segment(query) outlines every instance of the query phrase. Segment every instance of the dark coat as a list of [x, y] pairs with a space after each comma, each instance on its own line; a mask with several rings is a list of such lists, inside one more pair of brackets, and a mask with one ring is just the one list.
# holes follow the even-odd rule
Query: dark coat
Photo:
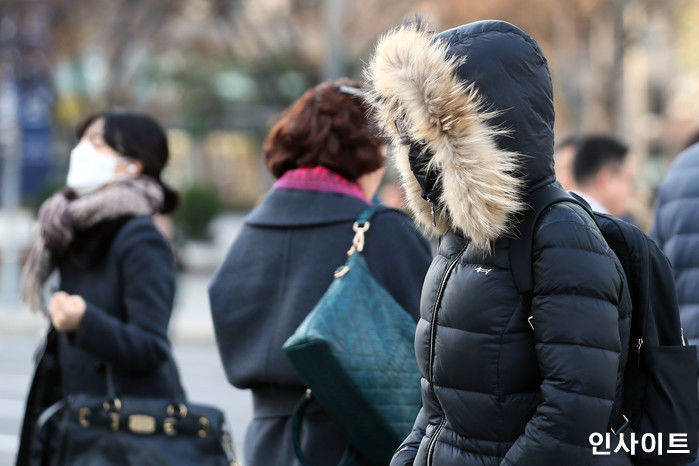
[[[69, 333], [50, 331], [43, 346], [38, 354], [40, 358], [27, 399], [17, 461], [18, 465], [29, 464], [36, 420], [44, 409], [66, 395], [82, 393], [107, 396], [105, 363], [112, 364], [117, 394], [150, 397], [172, 397], [180, 392], [176, 389], [174, 366], [168, 363], [169, 349], [167, 330], [173, 303], [175, 272], [173, 256], [169, 245], [150, 217], [126, 217], [103, 222], [83, 232], [78, 232], [72, 245], [57, 261], [60, 277], [59, 290], [82, 296], [88, 306], [78, 332]], [[48, 435], [52, 446], [44, 445], [50, 451], [59, 440]]]
[[150, 217], [138, 217], [122, 221], [118, 226], [101, 226], [101, 231], [83, 233], [59, 263], [60, 281], [59, 290], [82, 296], [88, 306], [79, 330], [74, 333], [59, 333], [58, 349], [64, 395], [74, 393], [106, 394], [105, 362], [112, 365], [118, 387], [123, 394], [160, 397], [174, 394], [172, 368], [166, 362], [169, 356], [167, 330], [173, 304], [175, 275], [175, 266], [171, 248]]
[[655, 219], [651, 235], [669, 259], [673, 268], [677, 290], [681, 321], [687, 343], [693, 345], [699, 345], [699, 144], [695, 144], [683, 152], [673, 164], [659, 190], [656, 207]]
[[[415, 345], [422, 381], [422, 408], [412, 432], [394, 456], [391, 465], [581, 465], [593, 462], [590, 433], [606, 431], [614, 399], [620, 399], [629, 335], [631, 303], [621, 265], [590, 216], [581, 207], [567, 203], [556, 204], [544, 212], [535, 231], [532, 256], [534, 288], [531, 302], [534, 330], [528, 325], [525, 301], [516, 290], [509, 258], [510, 236], [517, 231], [517, 213], [523, 211], [527, 193], [555, 181], [552, 152], [553, 126], [552, 85], [545, 59], [536, 43], [513, 25], [498, 21], [483, 21], [448, 30], [436, 36], [404, 27], [386, 36], [378, 46], [372, 70], [379, 114], [385, 115], [383, 128], [390, 134], [393, 115], [403, 115], [406, 133], [423, 144], [440, 176], [441, 191], [431, 210], [411, 169], [408, 148], [393, 134], [399, 148], [395, 153], [411, 207], [424, 224], [445, 233], [425, 279]], [[627, 457], [600, 457], [602, 462], [630, 463]], [[473, 83], [479, 94], [468, 93], [458, 82]], [[485, 109], [501, 112], [495, 120], [481, 114]], [[494, 129], [495, 125], [510, 132], [503, 134]], [[402, 50], [410, 43], [410, 55]]]
[[[297, 465], [291, 446], [289, 415], [306, 388], [281, 349], [283, 344], [305, 318], [328, 288], [333, 278], [333, 271], [344, 262], [353, 237], [352, 224], [367, 205], [357, 198], [325, 192], [273, 189], [249, 215], [208, 290], [220, 355], [229, 381], [237, 387], [253, 389], [254, 419], [249, 427], [245, 443], [245, 464], [250, 466]], [[419, 235], [408, 216], [395, 210], [385, 210], [376, 214], [366, 235], [366, 246], [363, 253], [374, 277], [417, 320], [421, 285], [431, 257], [429, 244]], [[342, 433], [318, 407], [306, 418], [301, 429], [303, 448], [312, 464], [335, 464], [346, 444]]]

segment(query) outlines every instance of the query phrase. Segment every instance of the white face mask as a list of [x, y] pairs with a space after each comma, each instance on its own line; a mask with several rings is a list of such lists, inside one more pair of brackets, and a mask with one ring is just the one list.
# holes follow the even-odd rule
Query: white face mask
[[78, 195], [84, 195], [92, 192], [111, 182], [116, 181], [118, 177], [115, 173], [120, 158], [101, 153], [95, 149], [94, 145], [87, 141], [82, 141], [71, 151], [69, 169], [67, 177], [67, 186], [75, 190]]

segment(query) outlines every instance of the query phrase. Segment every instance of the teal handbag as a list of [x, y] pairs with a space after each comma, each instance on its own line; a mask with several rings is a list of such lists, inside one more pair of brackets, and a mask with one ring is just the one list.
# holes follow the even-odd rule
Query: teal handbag
[[370, 219], [380, 207], [375, 205], [367, 208], [353, 225], [355, 234], [346, 263], [336, 270], [334, 281], [314, 308], [283, 346], [283, 350], [309, 389], [297, 406], [292, 422], [292, 441], [297, 457], [302, 465], [308, 465], [300, 448], [299, 431], [304, 411], [312, 399], [316, 399], [328, 416], [344, 430], [349, 442], [348, 448], [339, 464], [353, 464], [355, 453], [374, 464], [387, 464], [398, 446], [410, 432], [421, 404], [420, 377], [414, 351], [414, 338], [416, 325], [413, 319], [373, 277], [361, 253], [364, 247], [365, 233], [370, 229]]

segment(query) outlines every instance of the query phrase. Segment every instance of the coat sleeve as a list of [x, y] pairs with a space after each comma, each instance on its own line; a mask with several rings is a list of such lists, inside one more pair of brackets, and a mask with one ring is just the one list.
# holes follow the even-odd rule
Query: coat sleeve
[[110, 362], [125, 371], [136, 373], [147, 373], [155, 369], [168, 357], [169, 349], [167, 330], [172, 308], [174, 292], [174, 259], [169, 244], [156, 228], [150, 218], [138, 218], [126, 224], [115, 238], [113, 246], [119, 258], [120, 278], [122, 285], [122, 301], [126, 322], [110, 315], [91, 303], [87, 302], [87, 310], [75, 338], [75, 344], [90, 352], [104, 361]]
[[605, 433], [616, 391], [620, 357], [619, 315], [618, 309], [624, 286], [615, 257], [591, 219], [580, 210], [571, 206], [558, 204], [546, 213], [535, 236], [533, 251], [534, 289], [532, 299], [532, 308], [536, 353], [542, 381], [540, 387], [541, 401], [521, 435], [507, 453], [501, 465], [526, 465], [557, 464], [576, 465], [589, 464], [592, 458], [589, 437], [594, 432]]
[[409, 466], [413, 464], [422, 439], [425, 435], [428, 422], [427, 417], [424, 412], [424, 408], [421, 408], [416, 418], [412, 431], [395, 452], [391, 461], [390, 466]]

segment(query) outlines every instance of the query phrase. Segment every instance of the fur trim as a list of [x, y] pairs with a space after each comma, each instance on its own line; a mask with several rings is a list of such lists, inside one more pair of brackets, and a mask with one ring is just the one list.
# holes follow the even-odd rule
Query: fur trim
[[[487, 123], [498, 113], [486, 110], [475, 86], [460, 80], [456, 72], [463, 60], [457, 57], [446, 58], [447, 46], [419, 25], [403, 25], [386, 34], [379, 40], [373, 58], [364, 72], [371, 88], [369, 97], [373, 105], [378, 126], [393, 141], [396, 166], [400, 173], [408, 207], [428, 233], [440, 235], [451, 229], [461, 230], [478, 248], [489, 251], [492, 241], [509, 231], [511, 216], [524, 208], [520, 194], [524, 183], [514, 175], [520, 155], [499, 148], [494, 138], [507, 132]], [[443, 192], [432, 214], [432, 205], [421, 197], [421, 189], [408, 163], [408, 147], [401, 143], [394, 124], [397, 119], [404, 119], [406, 129], [413, 140], [426, 142], [433, 155], [430, 165], [439, 175]]]

